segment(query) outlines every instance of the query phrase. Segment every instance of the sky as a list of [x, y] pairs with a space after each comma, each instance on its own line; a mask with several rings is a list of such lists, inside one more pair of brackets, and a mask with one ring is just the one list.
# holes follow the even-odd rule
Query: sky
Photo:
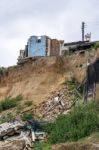
[[92, 40], [99, 40], [99, 29], [98, 31], [99, 25], [99, 0], [1, 0], [0, 3], [0, 66], [5, 66], [5, 67], [9, 66], [14, 65], [16, 64], [20, 49], [24, 49], [24, 48], [27, 43], [29, 36], [34, 35], [47, 35], [51, 37], [52, 38], [56, 38], [62, 40], [66, 42], [76, 41], [80, 41], [81, 39], [81, 25], [82, 21], [85, 21], [86, 25], [85, 33], [92, 33]]

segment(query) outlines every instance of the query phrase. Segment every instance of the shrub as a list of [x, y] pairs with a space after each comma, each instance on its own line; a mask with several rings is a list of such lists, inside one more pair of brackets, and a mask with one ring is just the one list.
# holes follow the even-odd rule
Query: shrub
[[29, 112], [25, 113], [21, 116], [21, 117], [23, 121], [31, 120], [33, 117], [33, 113]]
[[4, 99], [6, 100], [1, 101], [0, 104], [0, 111], [2, 111], [12, 108], [16, 107], [18, 104], [18, 102], [23, 98], [20, 96], [18, 96], [14, 98], [9, 98], [11, 97]]
[[5, 68], [4, 67], [0, 67], [0, 75], [3, 76], [5, 71]]
[[99, 48], [99, 42], [97, 42], [94, 46], [95, 49]]
[[70, 114], [65, 115], [61, 115], [52, 123], [50, 123], [46, 126], [45, 131], [47, 131], [49, 134], [49, 141], [54, 144], [57, 143], [62, 143], [68, 141], [76, 141], [80, 139], [90, 135], [90, 134], [99, 130], [99, 102], [97, 103], [89, 103], [88, 105], [84, 105], [78, 106], [73, 109]]

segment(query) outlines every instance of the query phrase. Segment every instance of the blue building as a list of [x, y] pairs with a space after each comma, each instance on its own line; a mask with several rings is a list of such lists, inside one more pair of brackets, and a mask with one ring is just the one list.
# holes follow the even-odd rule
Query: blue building
[[31, 36], [28, 40], [26, 47], [25, 45], [25, 50], [20, 50], [20, 54], [18, 58], [18, 62], [19, 61], [22, 59], [29, 58], [37, 56], [59, 56], [61, 51], [61, 48], [64, 42], [64, 41], [59, 40], [55, 39], [52, 39], [45, 35], [43, 36]]
[[48, 37], [46, 36], [39, 36], [41, 37], [37, 36], [31, 36], [28, 41], [27, 45], [28, 57], [41, 56], [46, 56], [47, 54], [46, 55], [47, 51], [47, 41]]

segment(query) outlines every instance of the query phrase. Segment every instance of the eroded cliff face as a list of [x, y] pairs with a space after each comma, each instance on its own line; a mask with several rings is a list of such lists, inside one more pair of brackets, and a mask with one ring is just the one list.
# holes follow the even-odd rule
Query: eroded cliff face
[[72, 73], [77, 77], [77, 79], [81, 82], [85, 76], [86, 65], [87, 59], [87, 54], [83, 56], [84, 55], [78, 55], [74, 54], [74, 55], [66, 57], [43, 57], [35, 59], [29, 60], [26, 62], [20, 65], [13, 66], [6, 69], [6, 72], [2, 75], [0, 77], [0, 100], [1, 100], [9, 96], [14, 97], [18, 95], [22, 95], [23, 99], [26, 100], [32, 100], [35, 104], [39, 104], [46, 100], [53, 95], [53, 93], [59, 90], [64, 82], [69, 78]]
[[1, 75], [0, 86], [0, 100], [5, 99], [3, 98], [11, 96], [14, 97], [21, 94], [25, 100], [32, 100], [36, 103], [38, 104], [43, 101], [53, 93], [51, 92], [53, 92], [60, 88], [62, 83], [65, 81], [68, 76], [68, 73], [70, 69], [70, 65], [69, 64], [68, 59], [63, 58], [59, 57], [49, 57], [45, 58], [40, 58], [36, 60], [32, 60], [25, 63], [21, 65], [11, 67], [7, 68], [6, 72], [2, 77]]

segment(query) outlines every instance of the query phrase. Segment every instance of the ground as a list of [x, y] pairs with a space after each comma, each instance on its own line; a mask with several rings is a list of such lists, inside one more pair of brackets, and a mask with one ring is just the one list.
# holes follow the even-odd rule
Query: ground
[[[4, 72], [4, 74], [0, 75], [0, 101], [1, 101], [7, 97], [15, 97], [19, 95], [22, 95], [23, 100], [21, 101], [21, 105], [25, 106], [25, 102], [29, 101], [33, 101], [33, 106], [26, 106], [23, 108], [21, 107], [17, 108], [17, 111], [21, 111], [21, 113], [28, 112], [32, 111], [34, 106], [39, 109], [42, 105], [42, 104], [46, 102], [53, 97], [54, 94], [58, 92], [63, 88], [63, 84], [73, 76], [79, 81], [77, 82], [82, 82], [84, 79], [86, 75], [87, 60], [88, 60], [90, 54], [93, 60], [93, 56], [95, 59], [99, 56], [97, 52], [93, 52], [91, 53], [87, 52], [83, 55], [79, 54], [74, 54], [70, 56], [54, 57], [42, 57], [34, 60], [30, 60], [27, 62], [23, 64], [14, 66], [7, 68]], [[84, 150], [86, 149], [95, 150], [99, 149], [99, 143], [98, 143], [96, 138], [95, 137], [91, 138], [87, 139], [85, 143], [81, 142], [73, 143], [58, 145], [53, 146], [52, 150]], [[15, 113], [15, 109], [13, 108], [11, 109], [0, 113], [0, 115], [5, 115], [5, 114], [10, 112], [14, 114]]]
[[[73, 60], [73, 58], [71, 62], [71, 58], [69, 59], [65, 57], [48, 57], [46, 58], [39, 58], [38, 60], [34, 61], [27, 62], [27, 63], [22, 65], [10, 67], [7, 70], [7, 75], [1, 77], [0, 88], [0, 100], [4, 99], [6, 97], [10, 96], [14, 97], [21, 94], [23, 96], [24, 100], [33, 100], [34, 103], [38, 104], [44, 101], [50, 97], [54, 92], [61, 88], [61, 84], [67, 80], [71, 74], [74, 68], [74, 72], [80, 76], [80, 80], [82, 80], [84, 72], [83, 71], [79, 66], [80, 64], [80, 62]], [[75, 71], [74, 66], [76, 66], [76, 70]], [[78, 64], [78, 67], [75, 65]], [[84, 58], [85, 64], [86, 62]]]
[[95, 133], [89, 137], [79, 140], [81, 141], [76, 142], [72, 143], [74, 142], [68, 143], [66, 143], [53, 146], [52, 150], [99, 150], [99, 133]]
[[[19, 95], [22, 95], [23, 99], [23, 103], [27, 101], [32, 101], [34, 105], [35, 105], [39, 108], [40, 105], [41, 107], [41, 104], [47, 101], [53, 97], [53, 95], [63, 88], [63, 83], [67, 81], [69, 79], [74, 75], [80, 83], [81, 82], [82, 82], [86, 75], [86, 66], [87, 62], [90, 52], [86, 52], [85, 54], [74, 54], [69, 56], [51, 57], [43, 57], [35, 59], [30, 60], [23, 64], [14, 66], [7, 68], [4, 74], [0, 76], [0, 100], [2, 100], [9, 96], [11, 97], [15, 97]], [[95, 54], [91, 52], [91, 57], [96, 56], [96, 52]]]

